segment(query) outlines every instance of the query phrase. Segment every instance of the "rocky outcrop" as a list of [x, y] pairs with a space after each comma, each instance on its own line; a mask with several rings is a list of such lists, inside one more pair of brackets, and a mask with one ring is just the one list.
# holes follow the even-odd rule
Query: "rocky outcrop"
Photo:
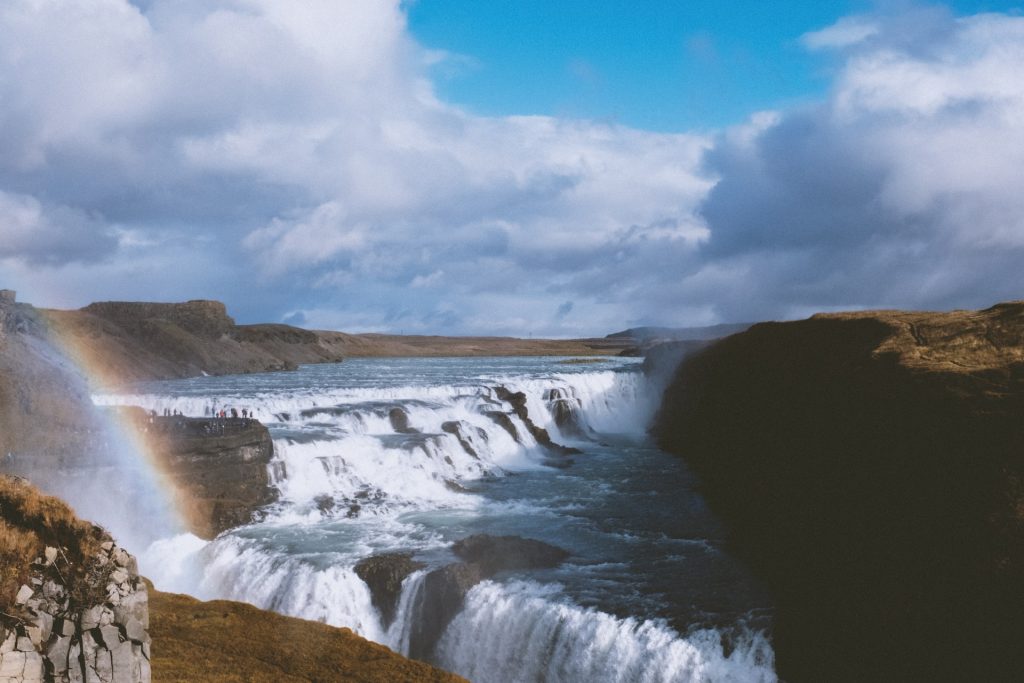
[[461, 421], [447, 421], [441, 424], [442, 431], [455, 436], [463, 450], [472, 457], [479, 458], [479, 453], [484, 444], [488, 442], [488, 436], [486, 431], [480, 428], [460, 420]]
[[[0, 624], [0, 680], [4, 683], [59, 682], [147, 683], [151, 680], [148, 594], [146, 585], [139, 576], [135, 558], [114, 543], [102, 530], [77, 519], [60, 500], [43, 495], [24, 482], [0, 477], [0, 545], [3, 549], [4, 593], [0, 598], [4, 608]], [[21, 573], [25, 580], [12, 596], [11, 575]], [[26, 555], [38, 550], [39, 555], [29, 562]]]
[[277, 500], [277, 492], [269, 480], [268, 466], [273, 456], [273, 441], [266, 427], [255, 419], [235, 418], [201, 418], [150, 416], [140, 409], [122, 409], [124, 413], [131, 416], [138, 430], [146, 439], [157, 467], [166, 475], [173, 486], [178, 508], [183, 514], [191, 532], [203, 538], [211, 539], [221, 532], [256, 520], [261, 509]]
[[93, 438], [97, 430], [96, 417], [86, 384], [67, 359], [46, 340], [45, 325], [35, 308], [17, 303], [13, 291], [0, 289], [0, 458], [0, 470], [28, 471], [34, 465], [30, 460], [36, 456], [42, 456], [52, 461], [71, 458], [93, 446]]
[[427, 565], [412, 559], [412, 553], [390, 553], [371, 557], [362, 560], [355, 565], [354, 571], [370, 588], [373, 606], [381, 613], [383, 626], [387, 628], [394, 620], [398, 600], [401, 593], [402, 583], [407, 576]]
[[422, 588], [422, 596], [410, 636], [410, 656], [417, 659], [426, 659], [430, 657], [439, 638], [461, 607], [466, 593], [476, 584], [501, 572], [555, 567], [569, 557], [569, 552], [541, 541], [513, 536], [493, 536], [482, 534], [468, 537], [453, 544], [452, 550], [462, 561], [446, 565], [427, 573]]
[[774, 637], [779, 674], [787, 680], [1019, 680], [1024, 664], [1019, 645], [1024, 639], [1024, 419], [1024, 303], [1015, 302], [977, 312], [929, 313], [874, 312], [817, 316], [800, 322], [761, 324], [685, 358], [666, 394], [654, 432], [663, 446], [683, 456], [701, 478], [707, 500], [729, 528], [734, 546], [773, 592], [778, 605]]
[[92, 381], [104, 384], [116, 384], [139, 380], [290, 370], [303, 363], [339, 362], [344, 356], [344, 335], [326, 332], [314, 332], [284, 325], [259, 325], [237, 326], [221, 302], [197, 300], [181, 303], [116, 302], [94, 303], [76, 311], [49, 310], [42, 312], [53, 333], [69, 346], [79, 361], [93, 371]]
[[[494, 387], [494, 395], [498, 400], [509, 403], [513, 412], [524, 424], [538, 444], [557, 455], [568, 455], [582, 453], [579, 449], [562, 445], [554, 442], [547, 430], [536, 425], [529, 415], [527, 405], [527, 398], [524, 392], [513, 392], [503, 386]], [[496, 418], [494, 414], [488, 415], [501, 425], [500, 418]], [[513, 425], [511, 432], [514, 438], [518, 439]]]

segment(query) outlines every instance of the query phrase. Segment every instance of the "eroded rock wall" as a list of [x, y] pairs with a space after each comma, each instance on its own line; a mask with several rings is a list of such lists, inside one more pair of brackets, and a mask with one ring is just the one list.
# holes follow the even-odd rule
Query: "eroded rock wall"
[[1011, 680], [1024, 674], [1022, 610], [1024, 606], [1024, 303], [1016, 302], [978, 311], [943, 313], [877, 312], [818, 316], [806, 321], [760, 324], [686, 358], [666, 393], [654, 433], [665, 448], [681, 455], [702, 479], [705, 496], [730, 530], [733, 545], [775, 594], [778, 610], [774, 637], [779, 674], [787, 680]]

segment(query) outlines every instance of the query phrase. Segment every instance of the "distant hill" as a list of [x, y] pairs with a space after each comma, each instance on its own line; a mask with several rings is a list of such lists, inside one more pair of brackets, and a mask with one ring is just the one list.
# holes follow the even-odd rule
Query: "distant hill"
[[720, 338], [742, 332], [750, 327], [755, 323], [728, 323], [710, 326], [696, 327], [681, 327], [677, 328], [648, 326], [632, 328], [607, 335], [606, 339], [632, 339], [639, 343], [654, 341], [708, 340]]
[[115, 384], [143, 380], [290, 370], [301, 364], [330, 363], [353, 357], [488, 356], [575, 356], [616, 355], [637, 344], [630, 338], [557, 340], [485, 337], [412, 336], [377, 334], [351, 334], [333, 331], [313, 331], [282, 324], [237, 325], [221, 301], [197, 300], [180, 303], [161, 303], [113, 301], [94, 303], [77, 310], [50, 310], [21, 305], [25, 311], [34, 311], [42, 327], [56, 334], [89, 370], [92, 382]]

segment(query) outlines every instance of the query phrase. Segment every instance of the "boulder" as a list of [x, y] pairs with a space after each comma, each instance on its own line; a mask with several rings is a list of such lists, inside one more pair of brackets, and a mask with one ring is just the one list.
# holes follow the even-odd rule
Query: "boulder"
[[403, 580], [410, 574], [424, 567], [424, 564], [413, 560], [411, 553], [390, 553], [370, 557], [362, 560], [355, 565], [354, 571], [370, 588], [373, 605], [381, 614], [385, 629], [393, 622]]
[[389, 411], [388, 416], [393, 429], [396, 433], [409, 434], [413, 434], [420, 433], [420, 431], [410, 426], [408, 413], [402, 407], [394, 407]]

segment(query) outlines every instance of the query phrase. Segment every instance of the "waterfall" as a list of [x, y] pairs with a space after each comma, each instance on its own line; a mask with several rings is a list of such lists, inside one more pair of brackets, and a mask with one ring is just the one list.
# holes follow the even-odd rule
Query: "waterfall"
[[[577, 476], [591, 466], [595, 447], [610, 436], [640, 442], [654, 407], [645, 376], [621, 367], [569, 371], [542, 359], [519, 362], [528, 371], [479, 369], [476, 360], [443, 367], [423, 380], [422, 361], [355, 361], [342, 367], [304, 368], [298, 375], [215, 378], [150, 384], [133, 393], [94, 395], [97, 405], [136, 405], [201, 417], [223, 407], [245, 408], [269, 427], [275, 448], [269, 476], [282, 495], [261, 523], [227, 532], [208, 544], [186, 535], [155, 543], [146, 554], [161, 564], [157, 584], [209, 598], [236, 599], [285, 614], [345, 627], [408, 655], [425, 607], [429, 572], [459, 560], [449, 550], [453, 539], [514, 520], [516, 529], [581, 529], [579, 543], [615, 543], [630, 531], [593, 529], [585, 524], [586, 495], [596, 503], [615, 493], [618, 481], [633, 477], [630, 460], [612, 461], [607, 479], [588, 484]], [[500, 575], [471, 587], [428, 658], [475, 681], [774, 681], [772, 650], [766, 638], [754, 630], [724, 644], [721, 631], [710, 627], [681, 634], [659, 618], [622, 618], [607, 610], [581, 606], [559, 582], [541, 581]], [[367, 586], [353, 570], [357, 562], [373, 555], [395, 552], [412, 553], [427, 566], [403, 578], [392, 624], [384, 624]], [[522, 482], [553, 488], [545, 494], [528, 486], [508, 499], [486, 495], [502, 482]], [[600, 581], [599, 573], [569, 561], [557, 581]], [[599, 584], [586, 584], [586, 594], [608, 590]], [[561, 494], [559, 486], [582, 486]], [[575, 456], [563, 445], [584, 449]], [[672, 459], [658, 467], [679, 467]]]

